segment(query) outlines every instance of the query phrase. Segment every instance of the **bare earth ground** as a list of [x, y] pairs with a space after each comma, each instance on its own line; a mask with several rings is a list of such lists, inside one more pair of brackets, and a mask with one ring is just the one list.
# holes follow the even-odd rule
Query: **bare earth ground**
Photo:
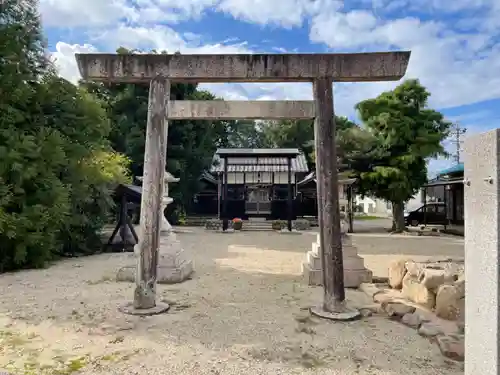
[[[221, 374], [335, 374], [414, 375], [463, 374], [463, 367], [445, 360], [436, 345], [417, 335], [414, 330], [380, 316], [374, 316], [352, 323], [332, 323], [310, 318], [306, 308], [321, 301], [322, 289], [307, 286], [300, 278], [300, 265], [314, 238], [311, 234], [291, 235], [261, 232], [246, 232], [235, 234], [208, 233], [201, 229], [193, 229], [193, 233], [177, 234], [186, 249], [190, 251], [195, 261], [196, 272], [193, 279], [182, 284], [157, 287], [159, 296], [173, 305], [168, 314], [144, 318], [127, 316], [117, 312], [117, 306], [132, 299], [133, 284], [113, 282], [118, 267], [129, 262], [131, 254], [106, 254], [60, 262], [45, 270], [19, 272], [0, 276], [0, 369], [15, 374]], [[437, 238], [393, 238], [356, 235], [352, 238], [377, 275], [385, 270], [389, 259], [404, 254], [430, 256], [442, 255], [463, 256], [463, 246], [460, 241]], [[369, 303], [361, 292], [351, 291], [347, 296], [358, 304]]]

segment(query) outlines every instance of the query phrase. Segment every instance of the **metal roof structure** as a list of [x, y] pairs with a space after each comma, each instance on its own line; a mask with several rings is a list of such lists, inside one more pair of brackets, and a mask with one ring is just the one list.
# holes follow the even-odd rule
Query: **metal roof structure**
[[200, 177], [199, 179], [201, 180], [205, 180], [211, 183], [216, 184], [218, 183], [217, 177], [216, 179], [212, 174], [207, 171], [204, 171]]
[[297, 148], [275, 148], [277, 149], [269, 148], [219, 148], [216, 152], [217, 155], [222, 156], [247, 156], [254, 155], [256, 156], [261, 155], [272, 156], [276, 155], [285, 156], [296, 156], [300, 154], [300, 150]]
[[[302, 186], [307, 184], [311, 182], [317, 183], [316, 174], [314, 171], [305, 176], [305, 178], [297, 183], [298, 186]], [[356, 178], [343, 178], [343, 176], [339, 175], [339, 178], [338, 183], [342, 185], [351, 185], [355, 183], [356, 182]]]
[[443, 170], [438, 173], [438, 176], [442, 176], [452, 174], [460, 173], [464, 173], [464, 165], [463, 163], [459, 163], [459, 164]]
[[462, 177], [457, 177], [459, 178], [445, 179], [435, 179], [430, 181], [426, 184], [421, 187], [425, 188], [437, 186], [443, 186], [459, 184], [463, 184], [463, 180], [464, 181]]
[[307, 173], [309, 170], [305, 156], [297, 149], [248, 149], [237, 148], [233, 149], [219, 149], [214, 156], [212, 166], [209, 172], [216, 173], [224, 172], [224, 163], [226, 159], [228, 163], [228, 173], [243, 172], [288, 172], [288, 157], [291, 157], [291, 171], [295, 173]]

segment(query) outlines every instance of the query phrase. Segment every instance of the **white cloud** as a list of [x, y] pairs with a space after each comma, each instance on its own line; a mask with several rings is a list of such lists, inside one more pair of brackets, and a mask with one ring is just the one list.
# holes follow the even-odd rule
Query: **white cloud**
[[75, 58], [75, 53], [93, 53], [98, 52], [96, 48], [89, 44], [80, 45], [76, 44], [71, 45], [63, 42], [58, 42], [56, 45], [56, 51], [52, 53], [52, 56], [61, 76], [74, 83], [76, 83], [81, 77], [80, 73], [79, 73]]
[[76, 0], [40, 0], [40, 12], [45, 26], [52, 27], [81, 27], [104, 26], [117, 23], [121, 19], [133, 19], [137, 17], [137, 11], [132, 7], [127, 5], [127, 0], [88, 0], [84, 1]]
[[307, 13], [306, 2], [299, 0], [283, 0], [279, 1], [259, 0], [223, 0], [218, 4], [218, 9], [230, 14], [236, 18], [259, 24], [276, 24], [285, 27], [301, 26], [304, 18]]
[[[106, 50], [113, 50], [119, 46], [147, 50], [152, 49], [193, 53], [248, 53], [260, 49], [233, 37], [228, 29], [229, 38], [224, 41], [206, 43], [206, 35], [193, 34], [183, 28], [182, 34], [176, 31], [176, 22], [188, 19], [198, 19], [209, 10], [220, 11], [246, 22], [289, 28], [303, 25], [308, 20], [311, 42], [324, 44], [333, 50], [356, 51], [395, 49], [410, 49], [412, 53], [407, 78], [419, 78], [432, 93], [431, 104], [440, 107], [450, 107], [500, 97], [500, 45], [493, 39], [499, 36], [500, 16], [500, 0], [458, 0], [452, 3], [441, 0], [423, 0], [417, 3], [407, 0], [358, 0], [359, 9], [346, 9], [340, 0], [282, 0], [278, 1], [260, 0], [89, 0], [85, 2], [73, 0], [41, 0], [42, 17], [47, 26], [70, 27], [83, 27], [89, 36], [84, 45], [70, 45], [60, 40], [55, 53], [62, 75], [74, 80], [78, 76], [74, 59], [74, 51], [95, 50], [97, 45]], [[265, 98], [288, 99], [310, 99], [312, 90], [309, 84], [216, 84], [201, 85], [228, 99], [260, 99]], [[352, 114], [353, 104], [396, 86], [397, 82], [335, 84], [335, 108], [339, 114]], [[394, 16], [398, 9], [405, 10], [404, 14], [411, 14], [412, 10], [418, 10], [418, 14], [426, 13], [425, 17], [410, 16], [398, 18]], [[273, 51], [284, 51], [273, 44]]]
[[368, 12], [353, 11], [348, 13], [333, 12], [320, 14], [313, 18], [311, 28], [311, 39], [316, 42], [322, 42], [336, 49], [344, 48], [353, 49], [371, 49], [376, 46], [380, 49], [398, 49], [411, 50], [412, 54], [406, 78], [420, 78], [422, 82], [432, 93], [432, 104], [441, 107], [457, 106], [500, 96], [500, 77], [497, 72], [500, 64], [500, 51], [488, 48], [493, 41], [492, 36], [481, 32], [476, 34], [455, 32], [443, 22], [433, 21], [423, 21], [410, 17], [392, 20], [377, 19]]

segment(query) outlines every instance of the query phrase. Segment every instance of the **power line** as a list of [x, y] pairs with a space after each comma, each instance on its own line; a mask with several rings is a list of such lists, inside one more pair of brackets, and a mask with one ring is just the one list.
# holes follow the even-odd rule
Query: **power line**
[[460, 124], [456, 123], [451, 126], [449, 137], [450, 142], [454, 145], [455, 149], [455, 153], [453, 154], [453, 158], [456, 164], [459, 164], [461, 161], [460, 157], [461, 151], [462, 136], [466, 133], [466, 128], [460, 126]]

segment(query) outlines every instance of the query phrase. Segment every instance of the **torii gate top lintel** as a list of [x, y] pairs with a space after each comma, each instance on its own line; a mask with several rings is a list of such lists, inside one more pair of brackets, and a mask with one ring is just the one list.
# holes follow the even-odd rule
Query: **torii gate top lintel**
[[319, 77], [328, 77], [337, 82], [397, 81], [405, 75], [410, 57], [410, 51], [396, 51], [398, 52], [303, 54], [204, 54], [200, 55], [180, 54], [104, 54], [100, 53], [84, 54], [75, 54], [81, 76], [86, 80], [135, 83], [148, 81], [160, 75], [178, 82], [310, 82]]

